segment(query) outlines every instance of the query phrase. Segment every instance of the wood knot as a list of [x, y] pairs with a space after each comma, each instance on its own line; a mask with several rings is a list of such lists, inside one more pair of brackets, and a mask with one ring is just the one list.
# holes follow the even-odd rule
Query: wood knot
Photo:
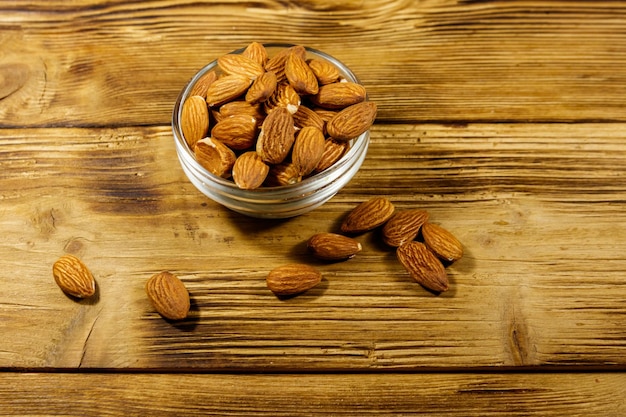
[[21, 88], [27, 81], [30, 75], [30, 69], [27, 65], [19, 63], [8, 63], [6, 64], [0, 64], [0, 100], [1, 100], [9, 96]]

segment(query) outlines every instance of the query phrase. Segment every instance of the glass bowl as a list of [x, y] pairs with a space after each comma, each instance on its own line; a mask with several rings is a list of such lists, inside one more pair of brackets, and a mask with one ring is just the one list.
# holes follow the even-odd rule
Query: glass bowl
[[[295, 184], [270, 187], [262, 187], [251, 190], [240, 189], [231, 179], [226, 179], [213, 174], [198, 163], [194, 153], [185, 140], [180, 123], [183, 104], [200, 78], [217, 66], [217, 59], [208, 64], [195, 74], [179, 95], [173, 111], [172, 126], [177, 154], [183, 171], [194, 186], [210, 199], [234, 211], [251, 217], [262, 218], [285, 218], [294, 217], [311, 211], [328, 201], [352, 179], [362, 165], [368, 149], [370, 134], [369, 130], [351, 140], [349, 150], [332, 166]], [[359, 83], [357, 77], [341, 62], [328, 54], [305, 46], [308, 58], [326, 59], [337, 67], [342, 77], [351, 82]], [[280, 50], [294, 45], [288, 44], [264, 44], [270, 57]], [[241, 48], [230, 53], [241, 53], [246, 48]]]

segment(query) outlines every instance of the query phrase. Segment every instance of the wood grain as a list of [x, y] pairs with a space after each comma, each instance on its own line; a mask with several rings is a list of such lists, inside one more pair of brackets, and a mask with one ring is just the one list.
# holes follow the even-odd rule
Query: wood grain
[[[235, 2], [84, 0], [38, 0], [0, 3], [0, 333], [0, 415], [337, 415], [396, 414], [552, 416], [625, 415], [626, 285], [626, 199], [626, 3], [621, 1], [395, 0], [314, 0]], [[227, 210], [198, 193], [179, 168], [169, 124], [176, 97], [194, 73], [214, 58], [254, 41], [299, 43], [322, 50], [345, 62], [365, 85], [379, 112], [366, 161], [356, 177], [328, 203], [309, 214], [283, 221], [253, 220]], [[466, 256], [448, 268], [452, 289], [438, 297], [413, 283], [375, 231], [359, 237], [364, 249], [354, 260], [332, 264], [312, 260], [303, 243], [315, 232], [337, 231], [342, 217], [358, 203], [378, 194], [389, 197], [398, 208], [421, 207], [462, 241]], [[164, 269], [176, 273], [187, 285], [193, 302], [189, 319], [180, 323], [165, 322], [152, 308], [143, 290], [147, 278]], [[265, 276], [271, 268], [293, 261], [314, 263], [324, 274], [323, 284], [300, 296], [280, 301], [265, 286]], [[53, 282], [52, 263], [65, 252], [79, 256], [94, 273], [98, 287], [95, 298], [78, 302], [65, 296]]]
[[167, 416], [171, 415], [204, 416], [220, 415], [239, 416], [259, 415], [263, 416], [392, 415], [421, 415], [425, 413], [440, 416], [562, 416], [579, 417], [591, 415], [616, 416], [625, 414], [626, 375], [611, 373], [567, 373], [563, 374], [517, 373], [507, 375], [473, 374], [282, 374], [275, 375], [191, 374], [25, 374], [6, 373], [0, 380], [0, 404], [13, 415], [47, 415]]
[[[474, 125], [452, 126], [428, 125], [375, 125], [369, 156], [355, 179], [327, 204], [312, 213], [285, 221], [260, 221], [237, 215], [208, 200], [189, 183], [179, 168], [169, 128], [69, 129], [4, 129], [0, 140], [2, 206], [0, 224], [4, 237], [0, 249], [0, 269], [8, 274], [0, 300], [3, 326], [13, 337], [0, 342], [0, 366], [244, 370], [315, 370], [459, 368], [558, 365], [624, 365], [624, 286], [626, 235], [617, 225], [626, 223], [623, 205], [626, 151], [621, 124]], [[336, 231], [342, 218], [356, 203], [383, 192], [400, 208], [419, 207], [429, 210], [432, 220], [453, 231], [465, 246], [466, 256], [449, 268], [452, 290], [437, 297], [413, 283], [375, 232], [359, 237], [365, 249], [352, 261], [334, 264], [317, 263], [306, 253], [305, 242], [315, 232]], [[184, 279], [193, 299], [189, 321], [170, 325], [152, 310], [143, 289], [146, 280], [159, 270], [170, 270]], [[264, 278], [271, 268], [292, 261], [314, 262], [326, 276], [321, 286], [291, 300], [277, 300], [266, 288]], [[56, 258], [67, 251], [83, 258], [98, 280], [98, 299], [76, 303], [65, 297], [53, 283], [50, 267]]]
[[401, 1], [282, 2], [265, 0], [251, 4], [236, 2], [185, 2], [169, 1], [140, 3], [76, 1], [69, 7], [61, 2], [35, 1], [26, 6], [4, 2], [0, 7], [0, 43], [3, 47], [1, 72], [20, 66], [19, 76], [0, 88], [0, 96], [10, 93], [0, 107], [1, 127], [160, 125], [167, 124], [178, 93], [197, 70], [220, 55], [255, 41], [298, 43], [321, 49], [345, 62], [366, 85], [372, 99], [379, 104], [379, 120], [399, 122], [418, 121], [516, 121], [520, 122], [625, 121], [623, 98], [626, 94], [626, 36], [622, 23], [626, 15], [626, 4], [612, 1], [541, 2], [537, 1], [459, 2], [455, 0]]

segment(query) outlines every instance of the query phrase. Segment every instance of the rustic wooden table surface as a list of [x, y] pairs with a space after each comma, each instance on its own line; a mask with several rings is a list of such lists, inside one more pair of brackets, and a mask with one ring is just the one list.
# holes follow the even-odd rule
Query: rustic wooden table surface
[[[626, 44], [626, 1], [429, 0], [200, 2], [190, 1], [0, 1], [0, 384], [0, 415], [342, 415], [393, 414], [553, 416], [626, 416]], [[325, 205], [306, 215], [279, 221], [251, 219], [225, 209], [205, 197], [187, 180], [178, 163], [170, 126], [172, 108], [181, 89], [196, 71], [214, 58], [255, 41], [297, 43], [325, 51], [346, 63], [365, 85], [379, 109], [367, 157], [357, 176]], [[345, 263], [322, 265], [324, 283], [299, 297], [280, 301], [266, 288], [265, 277], [270, 268], [307, 257], [303, 242], [315, 232], [335, 230], [341, 218], [358, 203], [376, 195], [386, 196], [400, 208], [420, 207], [430, 211], [431, 219], [455, 233], [465, 247], [465, 256], [449, 268], [451, 290], [436, 296], [414, 283], [374, 233], [362, 236], [363, 252]], [[192, 310], [186, 322], [170, 324], [155, 313], [143, 290], [147, 278], [164, 269], [179, 275], [191, 293]], [[66, 297], [54, 283], [50, 266], [63, 253], [77, 254], [91, 269], [99, 285], [96, 298], [80, 302]]]

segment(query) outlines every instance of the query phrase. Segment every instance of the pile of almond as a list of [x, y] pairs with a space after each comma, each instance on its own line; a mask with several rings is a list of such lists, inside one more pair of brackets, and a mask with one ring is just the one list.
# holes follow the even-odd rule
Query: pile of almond
[[[375, 197], [360, 204], [347, 214], [340, 227], [342, 234], [334, 233], [319, 233], [312, 236], [307, 243], [308, 250], [317, 258], [332, 261], [340, 261], [350, 259], [362, 250], [362, 246], [352, 235], [360, 234], [380, 228], [383, 242], [388, 246], [395, 249], [397, 258], [412, 278], [422, 286], [434, 292], [439, 293], [447, 291], [449, 287], [446, 267], [462, 257], [464, 248], [454, 235], [442, 227], [430, 222], [428, 212], [420, 209], [409, 209], [397, 211], [391, 201], [384, 197]], [[321, 273], [312, 267], [305, 264], [292, 264], [287, 267], [280, 267], [271, 271], [267, 278], [267, 287], [278, 295], [290, 295], [300, 293], [312, 288], [321, 281]]]
[[377, 105], [367, 100], [366, 90], [362, 85], [343, 78], [338, 68], [329, 61], [316, 57], [308, 58], [306, 49], [300, 45], [283, 48], [271, 57], [263, 44], [252, 42], [240, 53], [231, 53], [218, 58], [216, 67], [202, 76], [193, 87], [182, 108], [180, 124], [187, 144], [194, 151], [197, 161], [210, 172], [217, 176], [232, 180], [240, 189], [255, 189], [262, 186], [278, 186], [297, 183], [330, 167], [346, 153], [352, 141], [370, 128], [376, 118]]

